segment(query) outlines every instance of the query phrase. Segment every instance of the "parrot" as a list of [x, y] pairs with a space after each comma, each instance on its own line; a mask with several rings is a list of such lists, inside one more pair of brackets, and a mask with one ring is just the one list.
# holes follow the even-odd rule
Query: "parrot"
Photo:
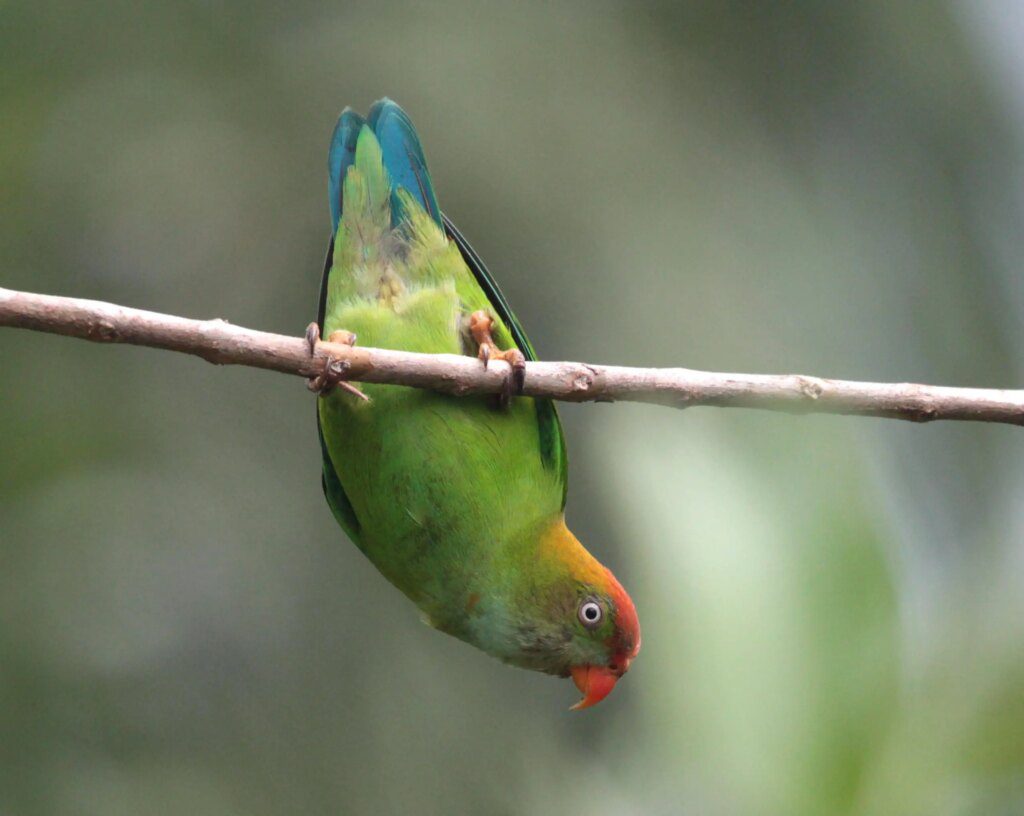
[[614, 575], [584, 548], [566, 525], [567, 454], [559, 417], [551, 400], [521, 396], [526, 361], [537, 357], [521, 326], [480, 257], [440, 208], [417, 132], [405, 110], [386, 97], [373, 104], [366, 118], [346, 107], [333, 130], [328, 155], [328, 190], [332, 232], [321, 284], [316, 323], [310, 325], [311, 350], [319, 338], [411, 352], [462, 354], [509, 363], [503, 395], [454, 396], [398, 385], [366, 384], [359, 389], [337, 376], [314, 378], [324, 494], [337, 523], [381, 574], [418, 606], [426, 623], [514, 666], [572, 679], [582, 696], [573, 709], [590, 708], [608, 695], [636, 657], [642, 643], [635, 604]]

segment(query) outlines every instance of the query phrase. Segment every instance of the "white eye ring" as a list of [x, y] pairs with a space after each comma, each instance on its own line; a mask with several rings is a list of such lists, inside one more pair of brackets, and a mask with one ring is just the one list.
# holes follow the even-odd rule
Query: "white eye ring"
[[603, 618], [604, 613], [600, 604], [593, 600], [587, 600], [582, 603], [578, 610], [578, 616], [581, 623], [587, 628], [594, 628], [600, 624]]

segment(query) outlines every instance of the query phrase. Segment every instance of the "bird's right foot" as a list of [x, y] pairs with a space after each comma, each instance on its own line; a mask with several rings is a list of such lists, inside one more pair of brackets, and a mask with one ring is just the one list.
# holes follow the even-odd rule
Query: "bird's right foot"
[[[308, 379], [307, 388], [319, 396], [325, 396], [333, 391], [336, 387], [365, 401], [370, 400], [360, 389], [345, 380], [349, 366], [349, 362], [327, 355], [323, 369], [319, 375]], [[305, 336], [311, 356], [315, 355], [316, 348], [321, 338], [319, 326], [315, 321], [306, 328]], [[331, 333], [327, 342], [353, 346], [356, 341], [356, 335], [352, 332], [338, 330]]]

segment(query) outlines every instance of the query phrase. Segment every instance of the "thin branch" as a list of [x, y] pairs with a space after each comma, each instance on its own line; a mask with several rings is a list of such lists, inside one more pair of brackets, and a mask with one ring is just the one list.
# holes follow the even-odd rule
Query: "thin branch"
[[[188, 353], [217, 364], [234, 364], [274, 370], [310, 378], [321, 374], [330, 360], [352, 381], [404, 385], [458, 395], [501, 392], [510, 369], [499, 360], [486, 369], [473, 357], [447, 354], [425, 354], [318, 342], [312, 355], [305, 339], [261, 332], [235, 326], [219, 319], [200, 321], [87, 300], [19, 292], [0, 288], [0, 326], [22, 328], [102, 342], [134, 344]], [[713, 373], [681, 368], [637, 368], [566, 362], [528, 362], [524, 394], [568, 401], [629, 401], [660, 404], [683, 408], [698, 405], [753, 408], [796, 413], [827, 413], [883, 417], [922, 422], [944, 419], [1024, 424], [1024, 391], [842, 381], [799, 375], [760, 375]]]

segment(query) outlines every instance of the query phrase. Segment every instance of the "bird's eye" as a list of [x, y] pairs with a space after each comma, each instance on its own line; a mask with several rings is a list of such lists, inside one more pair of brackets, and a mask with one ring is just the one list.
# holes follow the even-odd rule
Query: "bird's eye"
[[578, 610], [578, 616], [580, 621], [586, 628], [591, 629], [599, 625], [603, 617], [603, 610], [600, 604], [593, 600], [586, 600], [580, 606]]

